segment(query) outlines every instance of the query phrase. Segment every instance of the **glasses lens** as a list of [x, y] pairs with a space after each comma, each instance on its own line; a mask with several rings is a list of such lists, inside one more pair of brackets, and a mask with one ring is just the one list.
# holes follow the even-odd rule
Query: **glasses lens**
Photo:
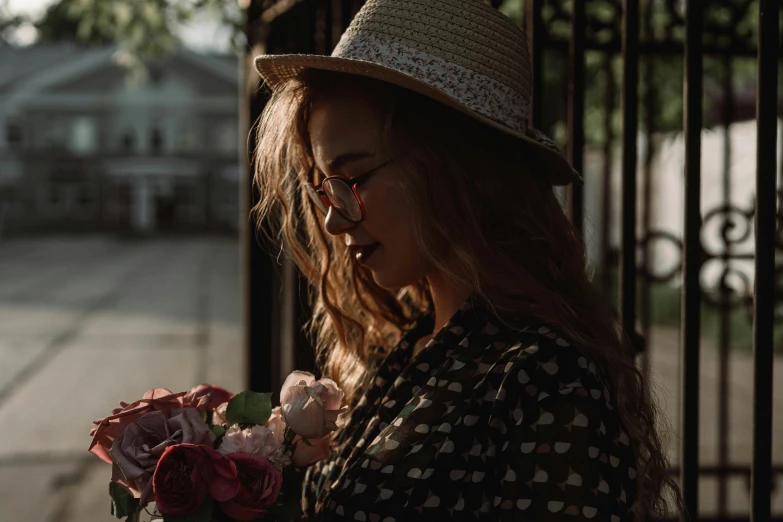
[[313, 203], [319, 211], [325, 214], [328, 212], [328, 208], [314, 187], [310, 184], [306, 182], [305, 186], [308, 194]]
[[344, 181], [337, 179], [331, 179], [324, 182], [323, 189], [328, 197], [330, 202], [343, 216], [352, 221], [360, 221], [362, 217], [361, 208], [352, 190]]

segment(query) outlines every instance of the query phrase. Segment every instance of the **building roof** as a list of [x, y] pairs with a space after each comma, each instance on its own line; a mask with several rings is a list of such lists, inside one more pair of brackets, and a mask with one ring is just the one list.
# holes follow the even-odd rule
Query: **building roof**
[[71, 43], [62, 43], [58, 44], [44, 44], [24, 47], [0, 46], [0, 92], [10, 89], [13, 84], [41, 70], [61, 63], [85, 52], [85, 50]]
[[[80, 80], [109, 66], [118, 67], [115, 58], [117, 48], [113, 46], [82, 47], [72, 44], [47, 44], [24, 47], [0, 47], [0, 122], [6, 113], [24, 105], [26, 101], [57, 86]], [[238, 85], [239, 79], [239, 61], [236, 55], [224, 55], [216, 53], [201, 53], [184, 48], [164, 58], [164, 63], [178, 61], [202, 72], [205, 78], [213, 78], [220, 82]]]
[[[0, 46], [0, 92], [7, 91], [22, 80], [47, 70], [90, 56], [101, 56], [105, 57], [117, 48], [110, 46], [102, 46], [84, 47], [65, 42], [54, 44], [49, 43], [22, 47], [6, 46]], [[239, 81], [237, 56], [232, 54], [204, 53], [182, 48], [176, 54], [217, 75], [229, 81]]]

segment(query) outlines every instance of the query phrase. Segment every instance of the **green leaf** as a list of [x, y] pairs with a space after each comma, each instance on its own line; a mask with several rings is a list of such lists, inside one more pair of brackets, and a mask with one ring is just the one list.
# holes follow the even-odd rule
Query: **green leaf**
[[243, 391], [231, 399], [228, 404], [226, 414], [226, 419], [229, 424], [265, 424], [270, 417], [272, 408], [271, 403], [271, 393], [261, 393], [250, 391]]
[[214, 435], [218, 438], [222, 437], [226, 432], [226, 428], [220, 425], [212, 425], [211, 429]]
[[112, 499], [111, 510], [111, 514], [117, 518], [120, 519], [131, 516], [137, 512], [139, 507], [139, 500], [135, 498], [124, 488], [116, 482], [110, 482], [109, 487], [109, 492]]
[[211, 522], [212, 518], [213, 508], [214, 501], [212, 497], [207, 497], [204, 502], [200, 505], [196, 512], [183, 515], [163, 515], [163, 522]]

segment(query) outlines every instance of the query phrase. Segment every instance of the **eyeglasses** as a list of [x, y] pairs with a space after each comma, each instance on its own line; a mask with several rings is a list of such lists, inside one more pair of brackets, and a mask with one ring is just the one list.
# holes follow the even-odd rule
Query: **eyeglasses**
[[[331, 176], [324, 179], [320, 187], [315, 186], [309, 182], [305, 182], [305, 187], [316, 208], [323, 214], [327, 214], [329, 207], [333, 206], [338, 213], [345, 219], [355, 223], [360, 222], [365, 216], [365, 209], [358, 193], [358, 187], [367, 181], [373, 174], [377, 173], [380, 169], [399, 158], [398, 156], [387, 161], [367, 172], [353, 178], [348, 179], [338, 176]], [[315, 164], [312, 169], [311, 176], [315, 172]]]

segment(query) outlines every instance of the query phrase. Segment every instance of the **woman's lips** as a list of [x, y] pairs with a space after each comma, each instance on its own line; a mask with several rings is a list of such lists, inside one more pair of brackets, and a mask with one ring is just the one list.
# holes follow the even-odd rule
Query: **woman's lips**
[[370, 257], [380, 245], [380, 244], [376, 242], [368, 246], [359, 247], [355, 247], [356, 249], [355, 258], [359, 263], [363, 264], [367, 262]]

